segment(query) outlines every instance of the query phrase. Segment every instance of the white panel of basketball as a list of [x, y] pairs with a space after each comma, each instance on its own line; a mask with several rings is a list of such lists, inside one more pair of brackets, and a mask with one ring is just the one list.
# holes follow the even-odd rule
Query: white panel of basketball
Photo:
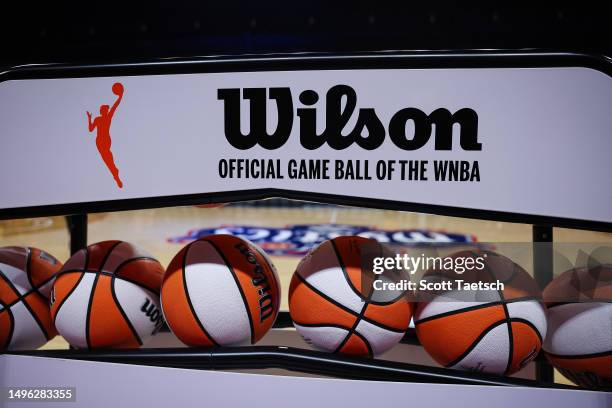
[[4, 263], [0, 263], [0, 270], [12, 283], [20, 294], [23, 295], [33, 288], [30, 284], [26, 273], [22, 270], [13, 266]]
[[137, 285], [116, 277], [113, 281], [114, 291], [117, 298], [118, 306], [123, 310], [132, 326], [135, 330], [143, 343], [151, 337], [156, 327], [156, 321], [153, 316], [148, 317], [142, 309], [146, 306], [147, 311], [151, 307], [151, 315], [155, 309], [158, 316], [161, 311], [159, 301], [159, 297], [148, 290]]
[[72, 345], [76, 347], [84, 348], [88, 347], [86, 339], [86, 324], [87, 316], [83, 311], [88, 309], [88, 306], [93, 284], [96, 277], [96, 273], [83, 273], [81, 280], [76, 287], [60, 306], [55, 318], [55, 326], [65, 339]]
[[560, 355], [585, 355], [612, 351], [612, 303], [572, 303], [552, 307], [548, 309], [548, 333], [543, 348], [550, 353]]
[[519, 301], [507, 303], [506, 305], [508, 312], [509, 318], [521, 318], [526, 320], [535, 326], [543, 340], [546, 336], [547, 328], [546, 311], [540, 302], [535, 300], [527, 300], [525, 301]]
[[414, 318], [416, 322], [431, 317], [468, 308], [484, 305], [486, 303], [480, 302], [472, 302], [454, 301], [448, 300], [448, 298], [437, 297], [428, 303], [420, 303], [416, 311]]
[[360, 320], [356, 328], [357, 332], [364, 337], [365, 337], [373, 351], [373, 354], [379, 354], [387, 350], [397, 343], [403, 337], [403, 333], [396, 332], [387, 330], [364, 320]]
[[34, 349], [47, 342], [47, 340], [42, 330], [28, 309], [23, 302], [18, 302], [9, 308], [13, 316], [14, 320], [13, 333], [8, 347], [9, 350], [22, 349]]
[[506, 323], [502, 323], [489, 331], [475, 346], [466, 356], [450, 368], [458, 368], [466, 370], [481, 371], [490, 373], [503, 374], [505, 371], [508, 363], [510, 342], [509, 340], [508, 327]]
[[189, 297], [193, 306], [196, 315], [210, 336], [217, 342], [225, 345], [241, 343], [251, 338], [251, 332], [247, 309], [242, 298], [239, 288], [229, 268], [217, 251], [208, 241], [197, 241], [191, 245], [186, 255], [185, 279]]
[[298, 272], [303, 279], [316, 289], [330, 298], [357, 313], [361, 311], [365, 302], [350, 286], [342, 271], [341, 266], [330, 242], [325, 242], [318, 247], [317, 253], [317, 257], [310, 257], [304, 261], [308, 263], [307, 269], [314, 272], [306, 275], [303, 268], [298, 268]]
[[305, 339], [307, 343], [311, 344], [310, 338], [317, 338], [317, 345], [314, 347], [320, 348], [326, 351], [335, 351], [344, 340], [349, 331], [338, 327], [323, 326], [315, 327], [302, 326], [294, 323], [294, 325], [300, 334]]

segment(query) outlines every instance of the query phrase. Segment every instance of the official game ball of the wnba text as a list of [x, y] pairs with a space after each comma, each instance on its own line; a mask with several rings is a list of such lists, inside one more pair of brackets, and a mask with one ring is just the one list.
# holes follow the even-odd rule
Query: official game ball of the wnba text
[[[415, 315], [415, 325], [418, 339], [427, 352], [442, 366], [457, 369], [506, 375], [517, 372], [535, 358], [540, 351], [547, 327], [545, 307], [540, 300], [541, 292], [536, 282], [521, 266], [504, 256], [491, 251], [479, 250], [466, 250], [444, 257], [453, 260], [449, 265], [471, 265], [471, 270], [461, 270], [436, 267], [428, 270], [422, 278], [428, 282], [450, 281], [452, 286], [433, 292], [420, 293]], [[465, 283], [478, 286], [474, 288], [466, 288]], [[479, 283], [488, 284], [488, 289]]]
[[51, 313], [58, 331], [72, 346], [79, 348], [137, 348], [159, 330], [163, 323], [163, 319], [159, 303], [159, 293], [164, 271], [160, 263], [143, 249], [127, 242], [114, 240], [96, 243], [75, 253], [65, 264], [58, 274], [53, 286], [51, 297]]
[[408, 327], [412, 314], [412, 305], [405, 291], [385, 292], [373, 292], [373, 272], [367, 268], [366, 251], [381, 253], [382, 247], [376, 240], [354, 236], [342, 236], [324, 242], [310, 251], [299, 264], [292, 278], [289, 291], [289, 307], [294, 326], [305, 341], [317, 348], [326, 351], [365, 356], [378, 355], [388, 350], [400, 341]]
[[548, 333], [543, 347], [550, 362], [564, 375], [575, 383], [586, 388], [612, 390], [612, 265], [605, 264], [596, 266], [571, 269], [558, 276], [545, 289], [543, 295], [548, 307]]
[[36, 248], [26, 247], [1, 247], [0, 252], [0, 350], [33, 349], [40, 347], [57, 334], [50, 315], [48, 304], [52, 282], [62, 265], [57, 259], [46, 252]]
[[188, 244], [178, 252], [166, 270], [161, 291], [161, 299], [164, 316], [171, 331], [185, 344], [191, 346], [207, 346], [253, 344], [260, 340], [272, 326], [278, 314], [280, 302], [280, 283], [274, 266], [266, 254], [258, 247], [249, 241], [230, 235], [209, 235]]
[[117, 82], [112, 85], [112, 91], [114, 94], [118, 96], [123, 94], [124, 90], [124, 88], [122, 84], [118, 82]]

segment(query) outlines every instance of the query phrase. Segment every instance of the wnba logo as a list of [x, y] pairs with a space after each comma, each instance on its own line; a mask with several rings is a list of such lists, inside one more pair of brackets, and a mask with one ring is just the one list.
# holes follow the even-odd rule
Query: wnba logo
[[[328, 90], [325, 100], [325, 128], [321, 133], [317, 133], [317, 108], [313, 107], [319, 100], [319, 95], [313, 90], [306, 90], [300, 93], [299, 100], [303, 106], [297, 109], [301, 145], [308, 150], [314, 150], [326, 143], [335, 150], [342, 150], [355, 143], [366, 150], [377, 149], [384, 141], [387, 131], [391, 140], [400, 149], [409, 151], [419, 149], [427, 144], [433, 133], [435, 141], [435, 150], [452, 150], [453, 127], [456, 123], [459, 128], [459, 142], [463, 150], [482, 150], [482, 146], [477, 137], [478, 117], [474, 110], [467, 108], [460, 109], [454, 113], [440, 107], [429, 114], [412, 107], [399, 110], [391, 118], [386, 128], [373, 108], [357, 108], [357, 95], [354, 89], [347, 85], [337, 85]], [[269, 150], [277, 149], [286, 143], [293, 128], [294, 114], [294, 103], [290, 88], [286, 87], [276, 88], [235, 88], [218, 90], [218, 99], [224, 102], [225, 135], [231, 146], [242, 150], [249, 149], [258, 144], [262, 147]], [[267, 112], [267, 98], [276, 102], [278, 121], [274, 133], [268, 133]], [[241, 97], [250, 103], [250, 132], [244, 135], [241, 130]], [[356, 120], [354, 128], [347, 133], [345, 129], [348, 123], [354, 116]], [[411, 121], [414, 129], [407, 133], [407, 126]]]
[[96, 130], [96, 146], [101, 157], [107, 167], [111, 173], [119, 189], [123, 187], [123, 183], [119, 177], [119, 171], [115, 164], [114, 158], [111, 149], [112, 142], [110, 132], [111, 123], [116, 110], [122, 99], [124, 91], [124, 86], [118, 82], [113, 84], [111, 91], [118, 97], [110, 108], [107, 104], [101, 105], [99, 110], [100, 114], [92, 120], [92, 114], [88, 111], [86, 112], [88, 120], [88, 129], [90, 133]]

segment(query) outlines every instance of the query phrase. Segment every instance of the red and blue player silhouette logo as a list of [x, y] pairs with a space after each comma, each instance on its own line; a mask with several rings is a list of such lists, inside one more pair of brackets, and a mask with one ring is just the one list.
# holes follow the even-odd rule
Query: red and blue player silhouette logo
[[124, 86], [118, 82], [113, 84], [112, 91], [117, 97], [111, 108], [105, 104], [100, 106], [100, 116], [95, 117], [92, 121], [92, 114], [87, 110], [88, 124], [88, 129], [90, 133], [97, 129], [96, 140], [96, 146], [104, 162], [112, 174], [115, 181], [120, 189], [123, 187], [123, 183], [119, 177], [119, 171], [115, 164], [111, 148], [112, 141], [110, 133], [111, 124], [114, 114], [122, 99], [124, 91]]

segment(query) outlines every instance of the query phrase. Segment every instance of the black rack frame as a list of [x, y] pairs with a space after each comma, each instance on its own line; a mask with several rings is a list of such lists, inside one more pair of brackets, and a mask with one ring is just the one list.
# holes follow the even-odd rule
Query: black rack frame
[[[612, 76], [612, 61], [607, 57], [573, 53], [513, 52], [466, 52], [372, 53], [341, 55], [312, 54], [214, 58], [203, 58], [195, 60], [168, 60], [130, 64], [67, 65], [58, 64], [30, 67], [19, 67], [0, 73], [0, 82], [17, 79], [65, 78], [220, 72], [246, 72], [280, 70], [403, 68], [587, 67]], [[199, 349], [145, 349], [122, 351], [91, 351], [69, 350], [13, 352], [23, 355], [202, 369], [219, 369], [275, 367], [347, 378], [395, 381], [437, 382], [459, 384], [499, 385], [566, 388], [553, 382], [553, 369], [541, 355], [536, 359], [536, 381], [524, 380], [372, 359], [363, 359], [284, 347], [253, 346], [240, 348]], [[612, 232], [612, 223], [442, 206], [276, 189], [262, 189], [220, 193], [214, 192], [190, 195], [51, 205], [21, 208], [0, 209], [0, 219], [6, 219], [58, 215], [67, 215], [71, 254], [87, 246], [87, 213], [249, 200], [276, 197], [373, 208], [422, 212], [426, 213], [532, 224], [533, 230], [535, 278], [542, 287], [552, 279], [552, 250], [534, 244], [540, 242], [552, 242], [554, 227], [559, 227]], [[286, 327], [291, 323], [288, 315], [281, 314], [276, 327]], [[409, 333], [404, 342], [419, 342]]]

